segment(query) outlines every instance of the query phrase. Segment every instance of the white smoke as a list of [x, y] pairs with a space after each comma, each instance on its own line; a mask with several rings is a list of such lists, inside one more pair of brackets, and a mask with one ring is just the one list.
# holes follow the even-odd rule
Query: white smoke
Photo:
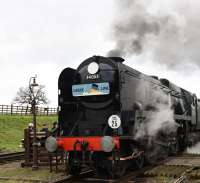
[[195, 145], [191, 147], [188, 147], [186, 151], [187, 153], [196, 154], [200, 154], [200, 142]]
[[169, 134], [173, 132], [177, 129], [177, 125], [175, 121], [174, 120], [174, 112], [172, 108], [171, 107], [171, 97], [161, 89], [151, 89], [148, 87], [152, 87], [146, 82], [144, 80], [140, 85], [137, 90], [143, 91], [144, 89], [148, 90], [148, 95], [142, 97], [145, 97], [145, 103], [143, 104], [144, 108], [146, 114], [144, 114], [145, 118], [144, 121], [138, 124], [137, 122], [135, 125], [136, 132], [135, 135], [135, 139], [140, 139], [146, 136], [151, 137], [156, 137], [156, 136], [160, 131], [164, 131], [165, 134]]
[[149, 136], [153, 136], [157, 134], [159, 130], [163, 129], [166, 130], [167, 133], [174, 131], [175, 123], [173, 117], [173, 110], [171, 110], [169, 106], [164, 104], [159, 104], [156, 106], [157, 110], [158, 111], [151, 112], [149, 119], [147, 117], [148, 122], [147, 123], [148, 134]]

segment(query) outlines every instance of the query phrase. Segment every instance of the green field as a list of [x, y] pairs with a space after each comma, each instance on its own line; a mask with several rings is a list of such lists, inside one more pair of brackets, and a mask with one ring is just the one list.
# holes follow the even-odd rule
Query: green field
[[[21, 151], [24, 149], [20, 148], [21, 139], [22, 139], [24, 134], [24, 130], [32, 120], [32, 116], [14, 116], [4, 115], [0, 115], [0, 151]], [[50, 130], [52, 126], [52, 122], [57, 121], [57, 116], [37, 116], [37, 124], [38, 130], [42, 128], [42, 124], [46, 123], [48, 126]]]

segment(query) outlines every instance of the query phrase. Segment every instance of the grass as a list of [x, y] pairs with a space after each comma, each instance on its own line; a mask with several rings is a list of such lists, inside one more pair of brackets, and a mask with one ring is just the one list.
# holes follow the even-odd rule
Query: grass
[[[32, 120], [32, 116], [14, 116], [4, 115], [0, 115], [0, 151], [19, 151], [24, 150], [20, 148], [21, 139], [23, 138], [24, 134], [24, 130]], [[48, 125], [49, 129], [51, 129], [53, 121], [57, 121], [57, 116], [37, 116], [37, 125], [38, 129], [42, 129], [41, 128], [44, 123]]]

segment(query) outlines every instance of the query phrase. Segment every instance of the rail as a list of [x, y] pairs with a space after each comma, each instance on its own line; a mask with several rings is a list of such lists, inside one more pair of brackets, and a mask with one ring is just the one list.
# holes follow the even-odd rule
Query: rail
[[[32, 111], [30, 106], [27, 105], [27, 106], [8, 105], [0, 105], [0, 115], [32, 115]], [[37, 115], [41, 116], [56, 115], [57, 115], [58, 111], [58, 108], [48, 107], [37, 107], [36, 110], [37, 111]]]
[[174, 183], [187, 183], [188, 181], [186, 176], [184, 175], [182, 175], [182, 176], [178, 178], [178, 179], [173, 182]]
[[12, 153], [0, 154], [0, 164], [2, 164], [12, 161], [20, 160], [24, 159], [24, 152], [14, 152], [16, 153]]
[[86, 170], [82, 172], [81, 172], [79, 176], [75, 176], [69, 175], [65, 177], [63, 177], [59, 179], [55, 180], [49, 183], [67, 183], [65, 182], [71, 183], [75, 182], [75, 183], [90, 182], [97, 182], [97, 181], [93, 179], [89, 180], [87, 178], [91, 176], [93, 177], [94, 173], [92, 170]]

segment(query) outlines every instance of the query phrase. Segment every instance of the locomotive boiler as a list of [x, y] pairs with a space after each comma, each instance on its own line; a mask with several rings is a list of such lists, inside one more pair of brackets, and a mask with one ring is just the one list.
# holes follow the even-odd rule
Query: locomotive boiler
[[[124, 64], [124, 59], [117, 57], [110, 57], [94, 56], [81, 63], [77, 69], [67, 68], [62, 71], [59, 77], [58, 84], [58, 96], [59, 112], [58, 116], [59, 126], [59, 133], [56, 139], [49, 138], [46, 144], [48, 151], [53, 151], [58, 148], [65, 151], [68, 168], [70, 174], [78, 174], [84, 166], [88, 166], [93, 169], [98, 173], [106, 172], [114, 176], [119, 176], [123, 174], [128, 166], [134, 165], [139, 167], [142, 167], [145, 160], [150, 162], [158, 157], [152, 150], [158, 147], [168, 154], [174, 154], [184, 149], [188, 144], [192, 143], [190, 137], [200, 129], [200, 118], [199, 101], [195, 95], [177, 86], [166, 79], [159, 79], [155, 76], [148, 76]], [[160, 119], [153, 117], [164, 109]], [[155, 130], [149, 130], [154, 126], [160, 126]], [[169, 115], [164, 116], [168, 111]]]

